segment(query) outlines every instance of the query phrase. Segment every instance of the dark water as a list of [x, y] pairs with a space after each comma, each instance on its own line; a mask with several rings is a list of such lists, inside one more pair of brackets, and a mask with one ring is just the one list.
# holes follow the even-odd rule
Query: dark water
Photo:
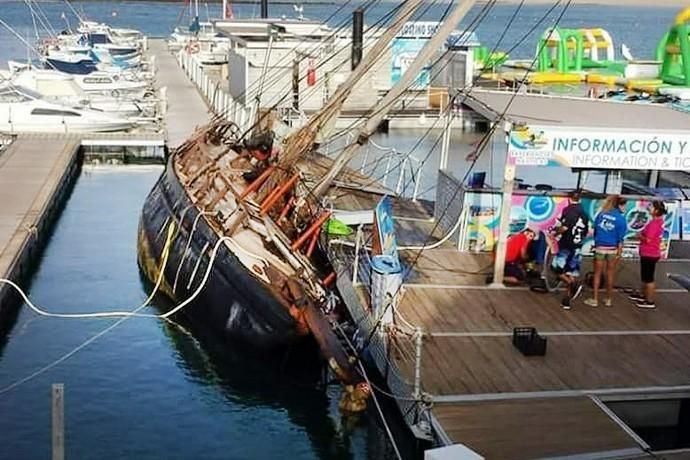
[[[180, 330], [153, 319], [129, 319], [59, 365], [13, 388], [9, 386], [55, 361], [116, 321], [42, 318], [22, 308], [5, 346], [0, 349], [0, 459], [31, 459], [50, 458], [50, 384], [65, 383], [66, 394], [67, 459], [190, 459], [197, 458], [242, 459], [250, 458], [341, 459], [381, 458], [388, 452], [380, 432], [372, 418], [342, 419], [337, 408], [340, 389], [336, 384], [319, 390], [310, 372], [284, 370], [272, 360], [246, 354], [241, 349], [204, 347]], [[147, 297], [136, 266], [136, 226], [143, 199], [161, 170], [157, 168], [114, 167], [109, 169], [85, 168], [49, 242], [29, 290], [34, 303], [52, 311], [81, 312], [133, 309]], [[158, 313], [153, 306], [144, 311]]]

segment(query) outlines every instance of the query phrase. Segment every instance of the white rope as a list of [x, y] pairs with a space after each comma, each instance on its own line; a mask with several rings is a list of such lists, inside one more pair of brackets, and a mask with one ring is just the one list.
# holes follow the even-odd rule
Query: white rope
[[214, 247], [206, 270], [200, 284], [194, 292], [185, 300], [176, 307], [168, 312], [160, 315], [146, 314], [139, 314], [137, 312], [148, 305], [155, 295], [162, 283], [164, 270], [167, 263], [167, 255], [164, 259], [155, 287], [144, 303], [139, 306], [132, 311], [118, 311], [91, 313], [53, 313], [40, 308], [33, 303], [22, 289], [14, 281], [0, 277], [0, 284], [5, 284], [10, 286], [16, 290], [30, 309], [40, 316], [64, 318], [83, 318], [132, 317], [141, 317], [167, 319], [171, 316], [185, 307], [197, 297], [207, 282], [219, 248], [224, 241], [233, 240], [229, 237], [222, 237], [216, 243]]
[[[168, 318], [181, 310], [194, 300], [200, 293], [208, 279], [219, 248], [224, 241], [233, 240], [229, 237], [222, 237], [216, 242], [202, 281], [192, 295], [173, 309], [162, 315], [139, 314], [138, 311], [146, 307], [159, 288], [163, 278], [164, 269], [168, 259], [168, 251], [164, 249], [163, 260], [157, 282], [152, 292], [143, 304], [130, 312], [112, 312], [88, 314], [60, 314], [47, 312], [35, 306], [20, 287], [11, 280], [0, 279], [0, 284], [7, 284], [16, 290], [31, 309], [42, 316], [69, 318], [85, 318], [122, 316], [122, 318], [87, 340], [59, 358], [25, 377], [1, 389], [0, 394], [5, 393], [42, 374], [68, 359], [75, 354], [128, 319], [134, 317], [146, 317], [163, 319], [176, 325], [178, 324]], [[169, 230], [169, 237], [173, 232]], [[168, 242], [172, 243], [172, 236]]]

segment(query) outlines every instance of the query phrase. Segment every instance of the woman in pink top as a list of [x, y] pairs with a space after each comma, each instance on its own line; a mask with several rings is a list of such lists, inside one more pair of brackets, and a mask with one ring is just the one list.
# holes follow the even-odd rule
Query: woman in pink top
[[654, 298], [656, 289], [655, 284], [655, 268], [657, 263], [661, 257], [661, 243], [664, 231], [664, 217], [666, 210], [664, 203], [660, 201], [653, 201], [651, 208], [652, 221], [651, 219], [639, 234], [640, 243], [639, 247], [640, 259], [640, 270], [643, 294], [635, 293], [630, 296], [631, 300], [636, 302], [637, 307], [651, 309], [655, 308]]

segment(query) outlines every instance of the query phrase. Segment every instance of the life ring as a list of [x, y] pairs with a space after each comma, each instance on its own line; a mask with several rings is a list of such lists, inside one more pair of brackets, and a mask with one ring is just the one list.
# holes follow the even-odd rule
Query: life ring
[[194, 54], [199, 52], [200, 50], [200, 46], [198, 42], [189, 42], [187, 46], [187, 52], [191, 54]]

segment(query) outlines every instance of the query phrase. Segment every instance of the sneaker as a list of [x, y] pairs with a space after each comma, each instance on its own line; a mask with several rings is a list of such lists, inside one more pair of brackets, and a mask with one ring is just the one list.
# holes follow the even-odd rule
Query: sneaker
[[608, 307], [612, 307], [612, 299], [608, 298], [605, 301], [605, 306]]
[[584, 301], [585, 304], [592, 307], [598, 307], [598, 301], [593, 298], [589, 298]]
[[649, 309], [653, 309], [656, 307], [654, 302], [647, 301], [646, 298], [645, 300], [639, 301], [635, 304], [638, 308]]
[[572, 294], [571, 299], [575, 299], [579, 297], [583, 290], [583, 284], [577, 281], [575, 281], [573, 286], [572, 289]]
[[646, 300], [646, 299], [640, 292], [634, 291], [628, 296], [628, 299], [634, 302], [640, 302]]
[[570, 310], [571, 308], [570, 302], [570, 298], [566, 296], [561, 300], [561, 308], [565, 310]]

